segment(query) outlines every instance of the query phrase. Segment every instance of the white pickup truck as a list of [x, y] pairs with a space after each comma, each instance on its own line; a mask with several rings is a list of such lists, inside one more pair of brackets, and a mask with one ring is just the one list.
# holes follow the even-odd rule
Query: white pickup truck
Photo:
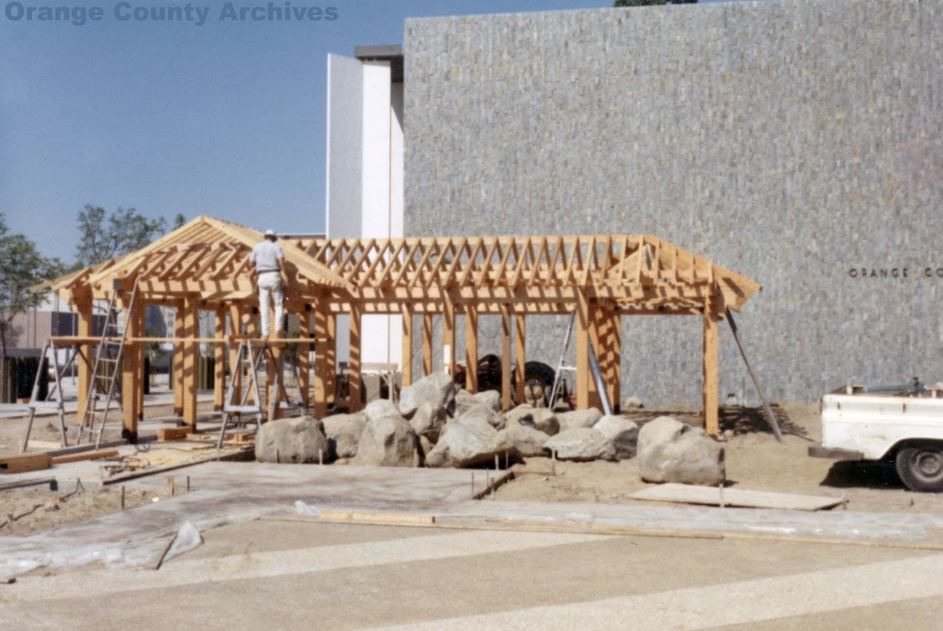
[[924, 389], [916, 380], [911, 385], [870, 388], [863, 386], [848, 386], [824, 396], [821, 405], [822, 442], [809, 448], [809, 456], [846, 460], [894, 462], [899, 476], [906, 487], [914, 491], [933, 492], [943, 491], [943, 389]]

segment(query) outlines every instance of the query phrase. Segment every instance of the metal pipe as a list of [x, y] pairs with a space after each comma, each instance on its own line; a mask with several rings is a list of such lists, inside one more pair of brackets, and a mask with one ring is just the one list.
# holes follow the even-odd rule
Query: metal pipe
[[605, 416], [611, 416], [613, 413], [606, 388], [601, 375], [601, 369], [593, 345], [589, 343], [588, 348], [591, 370], [604, 410]]

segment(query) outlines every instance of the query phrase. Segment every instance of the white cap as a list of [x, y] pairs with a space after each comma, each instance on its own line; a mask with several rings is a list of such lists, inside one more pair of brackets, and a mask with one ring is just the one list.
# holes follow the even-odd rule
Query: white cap
[[268, 229], [264, 231], [264, 236], [268, 237], [269, 236], [277, 236], [274, 230]]

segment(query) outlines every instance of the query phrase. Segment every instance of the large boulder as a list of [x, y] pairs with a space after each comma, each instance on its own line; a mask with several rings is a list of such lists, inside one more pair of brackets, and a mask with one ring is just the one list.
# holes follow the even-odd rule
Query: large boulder
[[490, 407], [479, 403], [466, 410], [456, 418], [463, 419], [469, 419], [482, 420], [498, 430], [503, 429], [506, 423], [504, 415], [494, 410]]
[[635, 456], [636, 452], [638, 436], [638, 427], [636, 423], [622, 416], [603, 416], [592, 428], [601, 433], [613, 446], [616, 458], [620, 460], [629, 459]]
[[557, 458], [563, 460], [583, 461], [600, 460], [616, 460], [616, 452], [611, 442], [600, 432], [592, 428], [582, 427], [575, 427], [563, 431], [547, 440], [544, 447], [552, 453], [556, 453]]
[[358, 444], [368, 418], [362, 413], [355, 414], [339, 414], [326, 417], [322, 421], [324, 432], [328, 439], [337, 458], [353, 458], [356, 454]]
[[501, 395], [499, 391], [495, 390], [488, 390], [486, 391], [482, 391], [472, 395], [472, 399], [477, 403], [488, 407], [497, 412], [501, 410]]
[[430, 401], [422, 405], [414, 414], [409, 422], [414, 431], [417, 435], [426, 439], [432, 444], [437, 442], [441, 429], [449, 419], [447, 413], [443, 408], [434, 406]]
[[528, 404], [521, 404], [508, 412], [506, 416], [506, 423], [507, 427], [515, 425], [532, 427], [548, 435], [554, 435], [558, 433], [560, 429], [560, 423], [555, 413], [551, 410], [547, 408], [536, 408]]
[[397, 418], [402, 416], [399, 407], [394, 403], [387, 399], [376, 399], [368, 404], [361, 412], [366, 416], [367, 420], [375, 420], [383, 418]]
[[670, 417], [659, 417], [642, 427], [638, 437], [638, 454], [641, 479], [650, 482], [671, 482], [689, 484], [715, 486], [725, 482], [725, 458], [723, 446], [706, 435], [703, 430], [693, 428]]
[[481, 405], [487, 407], [496, 412], [501, 410], [501, 401], [500, 392], [493, 390], [485, 391], [473, 394], [464, 389], [460, 389], [456, 391], [455, 400], [455, 407], [453, 412], [453, 416], [460, 416], [473, 407]]
[[361, 465], [391, 466], [410, 467], [417, 463], [417, 436], [408, 422], [398, 416], [367, 421], [360, 439], [354, 463]]
[[255, 455], [258, 461], [270, 463], [317, 463], [329, 457], [329, 444], [321, 422], [311, 417], [300, 417], [272, 421], [263, 425], [257, 433], [255, 443]]
[[550, 439], [549, 435], [530, 426], [514, 424], [509, 424], [505, 429], [500, 431], [499, 434], [504, 435], [500, 439], [509, 443], [522, 457], [537, 457], [546, 455], [545, 444]]
[[466, 414], [448, 424], [432, 451], [426, 455], [426, 465], [432, 467], [468, 467], [493, 461], [495, 456], [508, 454], [514, 456], [518, 455], [505, 435], [494, 428], [483, 415]]
[[402, 415], [409, 418], [419, 409], [423, 403], [430, 403], [435, 407], [444, 408], [450, 415], [454, 410], [456, 389], [451, 377], [443, 373], [436, 373], [421, 379], [415, 383], [402, 389], [400, 395], [399, 410]]
[[592, 428], [604, 414], [598, 409], [593, 407], [582, 410], [576, 410], [569, 412], [557, 414], [557, 417], [561, 430], [565, 430], [575, 428]]

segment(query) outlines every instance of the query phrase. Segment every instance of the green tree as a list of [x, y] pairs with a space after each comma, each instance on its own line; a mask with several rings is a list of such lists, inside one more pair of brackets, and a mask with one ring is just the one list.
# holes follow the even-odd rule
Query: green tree
[[119, 207], [110, 214], [102, 207], [87, 205], [78, 213], [78, 223], [80, 238], [76, 251], [76, 262], [82, 266], [92, 265], [142, 248], [165, 232], [166, 222], [163, 218], [149, 219], [138, 213], [136, 209]]
[[175, 230], [181, 227], [186, 224], [187, 220], [185, 216], [181, 213], [177, 213], [173, 220], [173, 224], [172, 229]]
[[[32, 288], [63, 273], [66, 269], [59, 259], [43, 257], [34, 243], [22, 234], [11, 234], [6, 224], [4, 215], [0, 212], [0, 357], [6, 361], [8, 345], [15, 343], [16, 333], [13, 323], [15, 317], [31, 308], [38, 306], [45, 300], [46, 293]], [[5, 367], [5, 361], [0, 363], [0, 375]]]
[[694, 4], [698, 2], [698, 0], [615, 0], [613, 7], [651, 6], [652, 5], [679, 4]]

